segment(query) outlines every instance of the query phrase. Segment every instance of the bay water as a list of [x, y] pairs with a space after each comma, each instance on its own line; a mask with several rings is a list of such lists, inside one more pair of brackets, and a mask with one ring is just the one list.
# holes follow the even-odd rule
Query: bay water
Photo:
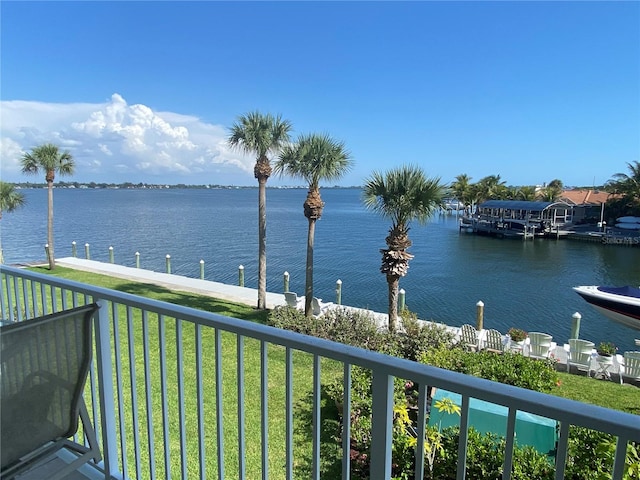
[[[579, 285], [640, 285], [640, 248], [565, 240], [538, 239], [525, 241], [484, 237], [460, 232], [456, 215], [435, 215], [425, 226], [414, 222], [410, 231], [412, 260], [407, 276], [401, 279], [400, 287], [406, 290], [406, 305], [421, 318], [456, 326], [475, 322], [477, 301], [485, 302], [485, 328], [495, 328], [504, 333], [512, 326], [552, 334], [556, 342], [565, 343], [570, 335], [572, 314], [582, 314], [580, 337], [596, 342], [613, 341], [621, 351], [635, 349], [633, 339], [640, 338], [640, 332], [612, 322], [594, 310], [570, 288]], [[245, 285], [257, 289], [257, 188], [232, 188], [228, 189], [55, 189], [54, 194], [54, 241], [56, 258], [72, 256], [72, 241], [76, 241], [78, 257], [84, 257], [87, 242], [92, 260], [109, 262], [109, 246], [113, 247], [115, 263], [135, 267], [135, 253], [139, 251], [141, 268], [165, 272], [166, 255], [170, 254], [172, 273], [197, 278], [200, 274], [200, 259], [205, 261], [205, 279], [237, 285], [239, 264], [245, 266]], [[387, 281], [378, 269], [390, 223], [364, 208], [359, 189], [321, 189], [326, 209], [315, 230], [314, 294], [326, 301], [336, 301], [336, 280], [342, 280], [342, 304], [387, 312]], [[307, 189], [267, 189], [267, 290], [282, 292], [284, 271], [290, 273], [290, 290], [304, 294], [307, 221], [302, 212]], [[6, 263], [15, 264], [44, 261], [47, 232], [47, 189], [23, 189], [27, 204], [15, 212], [2, 214], [0, 232]]]

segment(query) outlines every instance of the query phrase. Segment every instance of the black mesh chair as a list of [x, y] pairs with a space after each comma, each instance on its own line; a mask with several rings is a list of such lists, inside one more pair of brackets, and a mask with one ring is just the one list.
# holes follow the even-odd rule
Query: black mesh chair
[[[90, 366], [92, 351], [92, 319], [98, 308], [96, 303], [37, 318], [0, 326], [0, 455], [1, 463], [0, 479], [7, 480], [35, 468], [57, 451], [65, 448], [75, 453], [78, 458], [58, 472], [46, 474], [49, 479], [63, 478], [89, 460], [100, 461], [101, 456], [95, 432], [90, 420], [82, 395]], [[89, 446], [82, 445], [71, 440], [78, 430], [79, 418], [83, 424], [83, 431]]]

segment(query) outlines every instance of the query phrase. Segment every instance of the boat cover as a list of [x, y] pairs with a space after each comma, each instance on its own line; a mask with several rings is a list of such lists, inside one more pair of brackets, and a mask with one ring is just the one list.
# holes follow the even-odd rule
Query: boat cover
[[607, 293], [625, 296], [629, 297], [640, 298], [640, 288], [629, 286], [617, 287], [599, 286], [597, 290]]

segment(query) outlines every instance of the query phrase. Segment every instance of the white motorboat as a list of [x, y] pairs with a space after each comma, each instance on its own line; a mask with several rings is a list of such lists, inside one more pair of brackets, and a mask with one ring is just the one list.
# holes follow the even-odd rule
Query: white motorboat
[[617, 322], [640, 331], [640, 288], [629, 286], [618, 287], [602, 286], [579, 286], [573, 288], [579, 295], [598, 311], [610, 319]]

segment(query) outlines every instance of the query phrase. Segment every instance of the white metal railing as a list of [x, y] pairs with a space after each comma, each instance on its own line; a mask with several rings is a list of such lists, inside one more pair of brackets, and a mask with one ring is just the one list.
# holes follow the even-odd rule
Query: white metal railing
[[[627, 442], [640, 439], [640, 417], [481, 379], [255, 323], [14, 268], [3, 266], [0, 308], [4, 321], [19, 321], [94, 301], [101, 305], [95, 328], [95, 359], [86, 396], [100, 438], [106, 474], [124, 478], [225, 478], [228, 464], [238, 470], [227, 474], [233, 478], [256, 478], [256, 468], [262, 477], [294, 479], [294, 464], [300, 463], [294, 447], [293, 415], [294, 357], [299, 351], [311, 355], [312, 411], [310, 466], [312, 479], [321, 478], [321, 359], [330, 359], [343, 364], [345, 393], [344, 416], [349, 419], [351, 366], [358, 365], [373, 371], [372, 410], [371, 478], [388, 479], [391, 471], [393, 404], [393, 383], [395, 377], [417, 382], [420, 386], [416, 472], [422, 472], [425, 462], [421, 440], [424, 436], [426, 384], [462, 395], [457, 479], [465, 479], [469, 403], [472, 397], [508, 407], [506, 443], [503, 478], [509, 480], [513, 458], [516, 412], [521, 410], [560, 422], [556, 458], [556, 479], [564, 478], [570, 424], [612, 434], [618, 438], [611, 478], [622, 480]], [[260, 392], [245, 392], [246, 376], [245, 354], [253, 352], [259, 356]], [[349, 422], [345, 422], [343, 433], [342, 478], [350, 479]], [[223, 339], [226, 347], [230, 335], [235, 338], [236, 364], [231, 369], [222, 361]], [[282, 403], [271, 407], [269, 400], [270, 381], [282, 382], [286, 390]], [[270, 436], [270, 415], [285, 415], [285, 431]], [[223, 403], [223, 389], [229, 375], [236, 389], [232, 405]], [[247, 445], [246, 430], [260, 427], [260, 446]], [[260, 457], [259, 466], [247, 465], [247, 450]], [[275, 464], [270, 458], [275, 447], [284, 452]], [[246, 416], [250, 406], [257, 415]]]

